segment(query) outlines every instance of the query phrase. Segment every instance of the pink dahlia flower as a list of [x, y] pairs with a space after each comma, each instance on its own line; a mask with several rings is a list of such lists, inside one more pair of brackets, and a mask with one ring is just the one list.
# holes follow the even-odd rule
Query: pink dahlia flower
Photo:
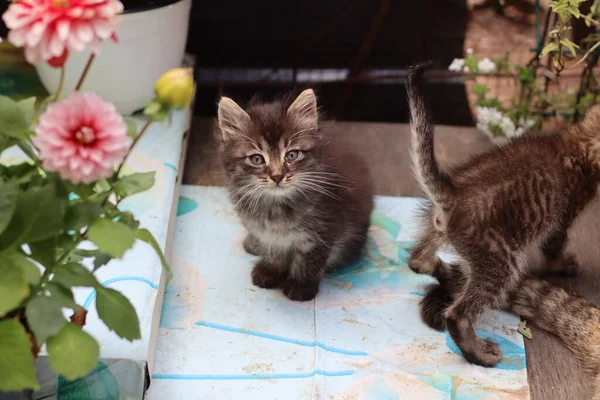
[[69, 52], [82, 52], [88, 45], [94, 53], [99, 53], [102, 40], [109, 38], [116, 40], [115, 30], [119, 15], [123, 10], [123, 4], [118, 0], [19, 0], [12, 2], [2, 17], [9, 31], [8, 40], [16, 46], [25, 48], [25, 54], [28, 61], [33, 64], [49, 60], [52, 66], [61, 66]]
[[40, 152], [40, 157], [46, 170], [52, 172], [58, 172], [62, 178], [75, 183], [90, 183], [100, 179], [110, 177], [113, 173], [113, 166], [123, 161], [129, 147], [129, 142], [126, 125], [114, 106], [110, 103], [104, 102], [96, 93], [82, 93], [74, 92], [65, 100], [51, 104], [41, 116], [35, 131], [33, 142]]

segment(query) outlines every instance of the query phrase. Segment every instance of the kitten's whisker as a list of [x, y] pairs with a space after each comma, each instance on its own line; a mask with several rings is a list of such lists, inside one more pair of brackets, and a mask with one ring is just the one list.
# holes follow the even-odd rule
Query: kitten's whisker
[[[261, 189], [260, 186], [256, 185], [242, 196], [236, 203], [234, 206], [234, 208], [235, 208], [242, 203], [242, 201], [248, 197], [253, 195], [256, 191]], [[244, 209], [245, 207], [241, 208]]]
[[355, 185], [355, 183], [351, 180], [347, 178], [346, 177], [336, 173], [322, 172], [303, 172], [296, 175], [301, 176], [303, 176], [314, 177], [314, 176], [326, 178], [330, 178], [334, 177], [339, 179], [344, 180], [353, 185]]
[[334, 199], [340, 200], [342, 199], [327, 189], [312, 183], [306, 182], [299, 182], [301, 183], [297, 183], [297, 186], [323, 194]]
[[351, 189], [351, 187], [342, 185], [324, 180], [318, 180], [318, 179], [302, 177], [301, 180], [303, 181], [330, 186], [335, 187], [337, 187], [347, 189]]

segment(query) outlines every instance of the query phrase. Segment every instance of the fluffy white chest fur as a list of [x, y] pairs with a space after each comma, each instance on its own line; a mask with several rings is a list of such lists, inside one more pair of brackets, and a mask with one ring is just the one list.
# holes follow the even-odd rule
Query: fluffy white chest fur
[[314, 238], [304, 230], [292, 229], [282, 226], [260, 226], [251, 223], [246, 225], [250, 233], [256, 237], [263, 246], [278, 250], [297, 249], [303, 251], [309, 251], [315, 244]]

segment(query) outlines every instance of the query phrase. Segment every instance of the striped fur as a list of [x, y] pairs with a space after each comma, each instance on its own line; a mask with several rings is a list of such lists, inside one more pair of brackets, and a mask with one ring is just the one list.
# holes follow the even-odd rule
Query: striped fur
[[[596, 376], [593, 391], [593, 400], [600, 400], [600, 310], [582, 298], [548, 282], [536, 278], [527, 274], [523, 279], [518, 289], [510, 295], [506, 303], [499, 307], [519, 315], [539, 328], [557, 336], [568, 349], [574, 353], [588, 372]], [[466, 282], [466, 278], [458, 265], [450, 265], [440, 261], [433, 275], [439, 280], [439, 284], [431, 285], [420, 305], [421, 316], [424, 322], [432, 328], [440, 331], [445, 329], [444, 313], [455, 296], [459, 295]]]
[[[597, 309], [581, 300], [574, 300], [559, 289], [530, 280], [526, 254], [534, 247], [542, 249], [547, 269], [553, 272], [574, 273], [578, 268], [575, 257], [565, 252], [569, 228], [578, 215], [596, 195], [600, 176], [600, 107], [592, 108], [581, 123], [573, 126], [566, 131], [546, 135], [532, 134], [514, 139], [507, 144], [476, 156], [464, 164], [447, 171], [441, 171], [434, 155], [434, 129], [423, 100], [422, 89], [423, 66], [411, 70], [408, 93], [411, 113], [413, 169], [430, 202], [423, 209], [420, 236], [411, 252], [408, 265], [415, 272], [433, 275], [454, 289], [451, 298], [438, 289], [423, 302], [421, 311], [423, 319], [433, 327], [444, 326], [469, 362], [488, 367], [496, 365], [503, 356], [498, 344], [476, 336], [473, 324], [484, 310], [506, 308], [512, 304], [529, 317], [562, 338], [571, 349], [586, 360], [586, 365], [597, 371], [599, 334], [593, 334], [598, 328]], [[454, 266], [441, 262], [435, 252], [444, 245], [453, 248], [462, 261]], [[516, 300], [524, 287], [538, 305]], [[559, 321], [544, 312], [544, 306], [564, 315], [564, 319]], [[578, 330], [590, 333], [585, 339], [573, 339]], [[439, 271], [453, 269], [460, 273], [444, 276]]]
[[[453, 186], [449, 176], [441, 171], [435, 158], [434, 151], [434, 126], [431, 122], [422, 96], [423, 88], [422, 76], [424, 72], [425, 66], [419, 66], [410, 70], [407, 89], [411, 119], [410, 127], [411, 133], [411, 149], [410, 153], [414, 175], [420, 186], [427, 196], [437, 207], [444, 208], [448, 205]], [[440, 225], [439, 229], [444, 229]]]

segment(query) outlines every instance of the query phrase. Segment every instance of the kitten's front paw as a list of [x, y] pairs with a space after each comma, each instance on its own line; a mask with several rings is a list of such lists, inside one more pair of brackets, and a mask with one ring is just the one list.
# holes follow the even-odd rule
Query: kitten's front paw
[[478, 339], [474, 351], [469, 353], [463, 352], [464, 358], [471, 363], [487, 367], [494, 367], [502, 360], [503, 354], [499, 345], [490, 339]]
[[287, 279], [283, 284], [282, 288], [284, 295], [293, 301], [309, 301], [315, 298], [318, 292], [319, 288], [319, 283], [309, 282], [301, 282], [291, 279]]
[[259, 256], [261, 253], [261, 246], [259, 241], [253, 236], [249, 234], [244, 240], [243, 245], [245, 251], [250, 254], [255, 256]]
[[283, 281], [287, 278], [287, 274], [284, 270], [270, 265], [262, 259], [255, 266], [252, 271], [251, 275], [253, 284], [261, 288], [268, 289], [272, 289], [278, 287], [282, 281]]

